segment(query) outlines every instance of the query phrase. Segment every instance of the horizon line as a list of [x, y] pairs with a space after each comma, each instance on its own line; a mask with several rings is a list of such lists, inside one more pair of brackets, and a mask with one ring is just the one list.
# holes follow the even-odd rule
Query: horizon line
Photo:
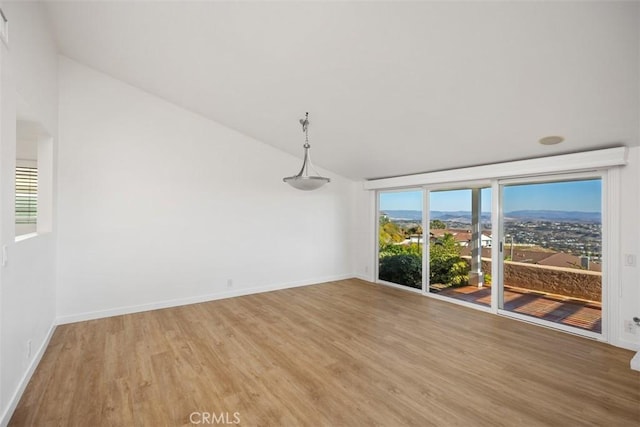
[[[546, 209], [519, 209], [513, 210], [507, 212], [519, 212], [526, 211], [539, 212], [543, 211], [548, 212], [569, 212], [592, 213], [596, 213], [601, 214], [601, 211], [592, 211], [570, 210]], [[410, 209], [380, 209], [380, 211], [399, 211], [418, 212], [422, 212], [422, 210]], [[473, 211], [467, 210], [428, 210], [431, 212], [471, 212]], [[486, 213], [491, 215], [492, 211], [482, 211], [481, 214]]]

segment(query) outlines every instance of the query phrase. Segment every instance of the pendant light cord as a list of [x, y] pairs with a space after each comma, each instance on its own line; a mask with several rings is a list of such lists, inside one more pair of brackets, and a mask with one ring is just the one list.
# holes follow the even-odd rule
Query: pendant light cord
[[305, 134], [305, 142], [304, 147], [306, 152], [306, 156], [309, 161], [307, 166], [311, 168], [312, 172], [314, 172], [316, 176], [320, 176], [320, 175], [313, 164], [310, 159], [310, 155], [309, 151], [310, 147], [308, 134], [309, 122], [308, 117], [309, 113], [307, 112], [306, 112], [304, 120], [301, 120]]
[[305, 133], [305, 141], [304, 148], [308, 148], [310, 147], [308, 135], [308, 130], [309, 124], [308, 117], [309, 113], [307, 111], [304, 120], [302, 120], [303, 130]]

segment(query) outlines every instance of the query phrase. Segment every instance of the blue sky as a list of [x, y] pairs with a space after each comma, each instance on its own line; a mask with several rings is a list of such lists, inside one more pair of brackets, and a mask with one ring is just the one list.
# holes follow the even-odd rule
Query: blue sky
[[[601, 212], [601, 180], [594, 180], [546, 183], [505, 186], [504, 193], [504, 212], [522, 210], [550, 210], [596, 212]], [[471, 211], [471, 190], [452, 190], [446, 191], [431, 192], [430, 211]], [[380, 200], [380, 210], [422, 210], [422, 198], [423, 194], [421, 190], [381, 193]], [[491, 188], [482, 189], [482, 212], [491, 212]]]
[[504, 212], [520, 210], [550, 210], [596, 212], [601, 212], [601, 179], [596, 180], [563, 182], [507, 186], [504, 190]]

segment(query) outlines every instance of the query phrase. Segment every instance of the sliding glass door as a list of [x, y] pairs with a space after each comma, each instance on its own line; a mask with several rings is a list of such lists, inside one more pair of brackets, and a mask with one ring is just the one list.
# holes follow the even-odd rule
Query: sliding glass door
[[594, 173], [488, 181], [452, 186], [433, 186], [378, 193], [378, 281], [420, 291], [426, 294], [480, 307], [492, 312], [596, 338], [602, 338], [603, 324], [603, 212], [607, 212], [603, 202], [603, 181], [606, 173]]
[[501, 221], [501, 285], [499, 289], [499, 309], [505, 314], [563, 329], [577, 331], [585, 335], [596, 335], [602, 333], [602, 273], [603, 261], [602, 176], [578, 176], [564, 179], [534, 179], [502, 182], [500, 186], [502, 210]]

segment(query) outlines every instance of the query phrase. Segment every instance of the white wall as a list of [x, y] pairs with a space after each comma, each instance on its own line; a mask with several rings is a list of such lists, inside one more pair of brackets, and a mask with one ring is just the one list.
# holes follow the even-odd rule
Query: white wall
[[[60, 57], [60, 107], [58, 259], [58, 317], [64, 322], [275, 288], [326, 281], [351, 275], [349, 218], [354, 183], [333, 175], [331, 184], [313, 192], [300, 192], [282, 182], [282, 177], [298, 172], [301, 160], [65, 58]], [[302, 145], [301, 138], [290, 143]]]
[[16, 159], [34, 163], [32, 164], [25, 164], [25, 166], [32, 167], [37, 167], [37, 158], [39, 130], [36, 126], [29, 122], [22, 120], [18, 120], [16, 126]]
[[[20, 242], [15, 242], [14, 219], [14, 174], [16, 159], [16, 122], [18, 114], [23, 119], [40, 123], [45, 131], [55, 139], [57, 135], [57, 53], [49, 32], [46, 17], [40, 4], [28, 2], [4, 2], [2, 7], [10, 23], [10, 48], [2, 45], [0, 54], [2, 63], [0, 129], [0, 242], [7, 247], [8, 264], [0, 269], [0, 425], [6, 424], [20, 396], [52, 333], [55, 319], [55, 234], [51, 232]], [[27, 342], [31, 340], [31, 355], [27, 354]]]
[[[620, 197], [619, 218], [614, 218], [613, 222], [619, 222], [620, 232], [618, 249], [614, 251], [620, 254], [620, 259], [610, 260], [609, 268], [616, 270], [612, 277], [618, 279], [618, 283], [612, 284], [609, 296], [612, 302], [609, 320], [610, 324], [608, 341], [614, 345], [634, 350], [640, 350], [640, 328], [636, 328], [635, 335], [624, 331], [624, 321], [630, 320], [635, 316], [640, 317], [640, 247], [638, 240], [640, 233], [640, 206], [638, 186], [640, 182], [640, 147], [628, 147], [628, 164], [620, 167], [619, 182]], [[377, 230], [375, 220], [375, 191], [363, 190], [364, 182], [354, 196], [355, 218], [362, 219], [354, 229], [353, 254], [353, 268], [356, 275], [367, 280], [375, 281], [375, 234]], [[636, 266], [625, 265], [626, 255], [633, 255], [636, 259]], [[367, 186], [376, 186], [370, 181]], [[415, 176], [407, 177], [410, 182]], [[467, 177], [458, 177], [463, 180]]]
[[375, 210], [376, 206], [375, 191], [366, 191], [362, 189], [362, 183], [359, 183], [353, 198], [352, 231], [353, 240], [352, 245], [353, 251], [352, 260], [353, 258], [352, 270], [355, 276], [367, 281], [375, 281], [376, 253], [375, 249], [376, 241], [377, 223], [376, 225], [377, 216]]

